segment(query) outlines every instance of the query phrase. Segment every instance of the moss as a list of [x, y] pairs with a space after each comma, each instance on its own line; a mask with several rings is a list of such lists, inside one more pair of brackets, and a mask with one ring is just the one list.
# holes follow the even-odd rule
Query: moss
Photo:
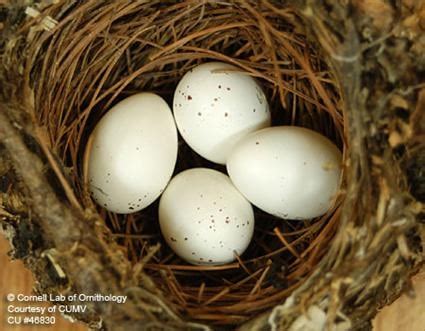
[[41, 249], [44, 245], [43, 240], [43, 236], [40, 229], [37, 224], [33, 223], [27, 219], [21, 219], [18, 224], [15, 228], [16, 234], [12, 242], [15, 249], [14, 252], [14, 258], [21, 259], [26, 257], [29, 255], [34, 255], [37, 250]]

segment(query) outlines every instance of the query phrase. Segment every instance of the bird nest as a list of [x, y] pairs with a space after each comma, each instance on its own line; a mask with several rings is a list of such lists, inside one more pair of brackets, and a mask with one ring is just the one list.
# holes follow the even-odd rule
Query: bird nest
[[[379, 307], [395, 298], [405, 286], [408, 278], [423, 261], [424, 225], [419, 221], [423, 211], [423, 147], [420, 139], [423, 129], [420, 110], [425, 104], [425, 95], [418, 68], [425, 65], [419, 56], [397, 60], [410, 42], [409, 54], [421, 54], [420, 26], [394, 20], [398, 10], [406, 20], [421, 13], [413, 5], [396, 8], [385, 2], [358, 1], [350, 9], [333, 1], [313, 3], [268, 1], [91, 1], [65, 1], [42, 1], [30, 8], [18, 2], [3, 5], [0, 79], [3, 86], [0, 119], [0, 188], [2, 192], [0, 210], [4, 227], [13, 244], [15, 257], [24, 259], [38, 280], [37, 291], [44, 293], [124, 294], [130, 297], [125, 304], [90, 302], [86, 313], [73, 314], [74, 318], [113, 330], [143, 327], [176, 328], [240, 327], [247, 330], [273, 326], [280, 329], [304, 330], [308, 327], [339, 326], [343, 328], [363, 328]], [[122, 215], [111, 213], [93, 203], [83, 180], [83, 155], [88, 138], [99, 119], [115, 104], [127, 96], [143, 91], [156, 92], [171, 104], [175, 87], [186, 71], [206, 61], [225, 61], [256, 78], [268, 97], [274, 125], [300, 125], [320, 132], [339, 146], [344, 155], [343, 178], [335, 206], [322, 217], [303, 222], [278, 219], [256, 209], [255, 237], [247, 251], [233, 263], [220, 266], [188, 266], [168, 248], [159, 231], [156, 204], [134, 214]], [[226, 170], [198, 156], [181, 140], [176, 172], [199, 166]], [[376, 13], [387, 12], [386, 20], [379, 20]]]

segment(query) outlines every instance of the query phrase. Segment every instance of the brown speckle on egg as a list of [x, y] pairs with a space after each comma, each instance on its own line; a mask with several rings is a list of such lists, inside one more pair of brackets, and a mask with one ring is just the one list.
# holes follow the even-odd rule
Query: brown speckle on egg
[[226, 111], [224, 114], [225, 117], [228, 117], [228, 113]]
[[202, 116], [202, 113], [200, 112], [198, 112], [198, 116]]
[[173, 242], [177, 242], [177, 241], [174, 237], [170, 237], [170, 240]]
[[192, 100], [192, 96], [188, 95], [187, 99], [190, 100]]

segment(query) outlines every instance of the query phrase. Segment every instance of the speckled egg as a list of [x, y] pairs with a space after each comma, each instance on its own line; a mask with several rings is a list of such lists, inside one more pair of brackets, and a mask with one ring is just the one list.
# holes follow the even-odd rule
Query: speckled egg
[[172, 176], [177, 158], [177, 132], [171, 110], [165, 101], [159, 96], [152, 93], [139, 93], [123, 100], [117, 104], [106, 113], [96, 126], [90, 137], [85, 154], [85, 174], [92, 196], [96, 202], [108, 210], [117, 213], [130, 213], [138, 211], [146, 207], [159, 197]]
[[232, 262], [235, 258], [235, 253], [241, 255], [249, 245], [254, 231], [254, 213], [251, 205], [238, 191], [231, 182], [228, 176], [214, 170], [203, 168], [194, 168], [180, 173], [171, 180], [160, 200], [159, 209], [159, 220], [161, 231], [168, 245], [183, 259], [192, 264], [207, 264], [216, 265]]
[[324, 214], [332, 207], [339, 185], [342, 160], [341, 152], [331, 141], [319, 133], [305, 128], [292, 126], [283, 126], [263, 129], [248, 135], [238, 143], [229, 158], [227, 165], [227, 169], [232, 182], [249, 201], [259, 208], [275, 216], [287, 219], [307, 219], [317, 217]]
[[210, 161], [221, 164], [225, 164], [228, 156], [236, 142], [242, 137], [249, 133], [270, 125], [271, 117], [265, 94], [259, 85], [253, 78], [236, 67], [225, 63], [217, 62], [210, 62], [198, 66], [186, 73], [179, 83], [175, 91], [173, 103], [173, 110], [177, 126], [182, 137], [194, 151]]

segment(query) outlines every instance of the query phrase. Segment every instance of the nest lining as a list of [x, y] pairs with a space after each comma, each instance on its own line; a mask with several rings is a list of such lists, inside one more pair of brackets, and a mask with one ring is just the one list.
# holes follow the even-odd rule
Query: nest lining
[[[245, 254], [234, 263], [223, 266], [189, 266], [174, 255], [162, 239], [157, 224], [157, 204], [135, 214], [125, 216], [110, 213], [92, 203], [82, 179], [82, 157], [88, 137], [97, 122], [110, 107], [125, 97], [141, 91], [151, 91], [159, 94], [171, 105], [174, 88], [184, 73], [200, 63], [215, 60], [231, 63], [256, 78], [268, 96], [274, 125], [288, 124], [309, 127], [326, 135], [345, 151], [344, 120], [338, 87], [331, 71], [314, 45], [307, 40], [302, 21], [293, 9], [277, 3], [265, 1], [227, 1], [208, 3], [187, 0], [180, 2], [151, 1], [147, 3], [130, 3], [87, 1], [79, 6], [59, 4], [48, 8], [44, 14], [62, 19], [51, 34], [39, 34], [33, 44], [44, 46], [30, 49], [28, 60], [34, 93], [35, 111], [33, 115], [39, 126], [45, 129], [44, 141], [61, 160], [68, 172], [71, 185], [62, 183], [65, 194], [77, 209], [96, 209], [111, 229], [113, 236], [133, 263], [143, 262], [145, 271], [153, 280], [168, 300], [170, 307], [190, 319], [207, 321], [214, 324], [238, 324], [281, 302], [310, 274], [324, 253], [337, 227], [340, 211], [341, 194], [335, 207], [321, 218], [304, 222], [279, 220], [256, 209], [256, 228], [253, 242]], [[191, 167], [204, 166], [224, 171], [222, 167], [212, 164], [197, 155], [180, 139], [178, 164], [175, 173]]]

